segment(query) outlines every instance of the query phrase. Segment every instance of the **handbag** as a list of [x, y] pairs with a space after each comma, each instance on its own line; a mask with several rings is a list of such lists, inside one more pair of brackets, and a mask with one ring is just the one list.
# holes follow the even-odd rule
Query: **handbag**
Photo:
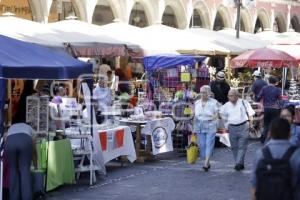
[[[249, 130], [248, 134], [250, 138], [258, 138], [262, 135], [259, 135], [259, 132], [257, 130], [253, 129], [249, 129]], [[244, 103], [244, 100], [242, 100], [242, 103], [246, 112], [246, 114], [249, 122], [250, 118], [248, 112]]]
[[190, 164], [195, 164], [198, 158], [199, 150], [197, 143], [197, 139], [196, 135], [192, 135], [191, 142], [191, 143], [187, 148], [187, 163]]

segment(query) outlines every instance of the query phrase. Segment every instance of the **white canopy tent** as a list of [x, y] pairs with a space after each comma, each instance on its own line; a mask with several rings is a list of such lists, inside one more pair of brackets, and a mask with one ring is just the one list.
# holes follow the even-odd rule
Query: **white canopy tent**
[[5, 36], [24, 41], [33, 43], [37, 43], [42, 45], [53, 46], [63, 46], [63, 44], [59, 43], [58, 39], [45, 24], [43, 24], [36, 22], [16, 17], [12, 16], [0, 16], [0, 34]]
[[[16, 39], [24, 41], [61, 49], [65, 49], [65, 43], [73, 43], [71, 49], [78, 48], [76, 49], [81, 51], [72, 52], [74, 56], [85, 54], [91, 55], [93, 54], [109, 56], [122, 55], [127, 55], [130, 50], [130, 55], [136, 54], [135, 50], [140, 48], [139, 47], [132, 45], [132, 47], [125, 47], [124, 43], [108, 36], [99, 34], [99, 26], [75, 20], [68, 20], [47, 24], [43, 24], [36, 22], [11, 16], [2, 16], [0, 19], [0, 34]], [[93, 46], [94, 52], [90, 47]]]
[[272, 41], [274, 41], [277, 36], [281, 34], [280, 33], [269, 30], [264, 31], [260, 32], [259, 32], [254, 35], [262, 40], [268, 41], [271, 45]]
[[146, 43], [150, 46], [158, 46], [161, 48], [168, 48], [173, 49], [181, 53], [187, 54], [206, 55], [215, 55], [221, 52], [225, 54], [229, 54], [231, 52], [225, 48], [207, 40], [206, 38], [198, 36], [185, 30], [181, 30], [158, 24], [160, 25], [153, 25], [142, 29], [145, 44]]
[[214, 31], [209, 29], [201, 28], [192, 28], [187, 31], [189, 31], [199, 36], [203, 37], [207, 40], [223, 47], [230, 51], [230, 54], [233, 55], [237, 55], [243, 52], [248, 50], [249, 49], [245, 49], [243, 45], [237, 44], [237, 43], [232, 41], [233, 39], [232, 37], [227, 35], [220, 32]]
[[[101, 31], [100, 26], [81, 21], [75, 20], [66, 20], [47, 24], [52, 33], [59, 37], [59, 41], [63, 43], [69, 43], [71, 47], [77, 56], [93, 56], [97, 55], [108, 56], [117, 56], [119, 55], [124, 56], [128, 55], [133, 56], [142, 56], [141, 49], [138, 45], [128, 42], [122, 41], [102, 32]], [[128, 54], [125, 51], [120, 45], [126, 46]]]
[[237, 45], [241, 46], [245, 49], [249, 50], [261, 48], [268, 46], [270, 43], [271, 42], [262, 40], [254, 34], [241, 31], [240, 32], [240, 37], [238, 38], [236, 38], [236, 31], [235, 29], [231, 29], [227, 28], [219, 31], [217, 31], [224, 34], [227, 35], [233, 39], [231, 40], [233, 45]]
[[280, 33], [272, 31], [264, 31], [262, 32], [257, 33], [254, 35], [260, 38], [260, 39], [265, 40], [270, 42], [270, 44], [285, 44], [289, 45], [300, 44], [300, 33], [294, 31], [290, 31], [282, 33]]
[[293, 31], [290, 31], [282, 33], [277, 36], [276, 37], [272, 42], [273, 44], [277, 44], [294, 45], [300, 45], [300, 33]]
[[180, 54], [173, 47], [169, 45], [165, 45], [165, 43], [161, 43], [157, 40], [151, 40], [152, 37], [146, 34], [145, 33], [141, 28], [120, 22], [115, 22], [106, 25], [100, 26], [101, 33], [108, 35], [114, 38], [124, 42], [132, 42], [130, 43], [138, 44], [144, 51], [144, 55], [148, 56], [152, 55], [165, 54]]
[[120, 41], [103, 34], [98, 30], [100, 26], [77, 20], [62, 20], [64, 21], [60, 21], [52, 23], [47, 24], [47, 26], [51, 31], [54, 34], [59, 37], [59, 41], [63, 43], [82, 42], [86, 43], [89, 42], [109, 43], [112, 44], [125, 44]]

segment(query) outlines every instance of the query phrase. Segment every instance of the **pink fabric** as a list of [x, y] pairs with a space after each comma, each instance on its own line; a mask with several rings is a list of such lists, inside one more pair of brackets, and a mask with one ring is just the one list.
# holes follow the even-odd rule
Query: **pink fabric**
[[298, 61], [293, 57], [286, 53], [282, 51], [268, 48], [259, 48], [261, 49], [257, 49], [249, 51], [248, 51], [238, 56], [231, 61], [232, 68], [246, 68], [244, 67], [257, 68], [259, 67], [264, 68], [273, 68], [294, 67], [298, 67]]

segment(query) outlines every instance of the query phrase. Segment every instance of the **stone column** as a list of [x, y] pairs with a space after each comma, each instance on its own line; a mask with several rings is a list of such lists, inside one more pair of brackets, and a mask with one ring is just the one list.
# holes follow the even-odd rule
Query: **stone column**
[[276, 5], [277, 4], [273, 3], [271, 5], [271, 11], [270, 24], [270, 28], [269, 26], [270, 30], [274, 31], [273, 30], [273, 26], [275, 21], [275, 10], [274, 9]]
[[73, 0], [76, 4], [79, 11], [79, 17], [80, 19], [89, 23], [92, 23], [93, 14], [96, 6], [97, 4], [97, 0]]
[[34, 17], [36, 21], [44, 23], [48, 23], [48, 17], [50, 13], [50, 9], [53, 2], [53, 0], [38, 0], [36, 1], [31, 1], [32, 4], [36, 12]]
[[287, 17], [286, 24], [286, 30], [289, 31], [291, 23], [291, 5], [286, 6], [288, 7]]
[[[190, 22], [193, 16], [194, 11], [193, 2], [192, 0], [188, 0], [187, 4], [186, 15], [186, 19], [187, 23], [185, 24], [187, 24], [186, 29], [188, 29], [190, 25]], [[203, 23], [205, 23], [204, 21]]]

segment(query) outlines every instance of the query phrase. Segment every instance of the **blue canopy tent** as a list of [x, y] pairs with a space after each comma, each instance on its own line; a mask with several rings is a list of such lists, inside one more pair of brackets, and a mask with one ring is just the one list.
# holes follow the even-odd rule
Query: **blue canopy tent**
[[[6, 87], [4, 79], [11, 79], [9, 78], [18, 79], [69, 79], [78, 78], [79, 75], [83, 74], [92, 73], [92, 65], [76, 60], [66, 53], [62, 52], [57, 52], [42, 46], [21, 41], [17, 40], [4, 36], [0, 35], [0, 92], [0, 112], [3, 119], [3, 112]], [[3, 121], [0, 121], [1, 124], [0, 129], [2, 136], [3, 126]]]
[[[203, 56], [182, 55], [157, 55], [155, 56], [149, 56], [144, 58], [144, 65], [145, 69], [147, 72], [147, 76], [150, 84], [149, 85], [149, 92], [150, 90], [152, 95], [154, 92], [154, 88], [157, 87], [155, 83], [156, 82], [156, 78], [154, 77], [157, 71], [162, 70], [179, 67], [180, 66], [187, 66], [191, 68], [195, 67], [197, 63], [201, 63], [207, 58]], [[161, 77], [164, 79], [165, 81], [165, 77]]]
[[69, 55], [67, 53], [54, 51], [45, 47], [35, 44], [24, 42], [0, 35], [0, 105], [0, 138], [2, 139], [3, 132], [4, 104], [6, 89], [6, 79], [73, 79], [78, 77], [83, 74], [88, 74], [92, 73], [92, 65], [80, 61], [73, 58]]
[[144, 58], [144, 64], [146, 71], [153, 71], [161, 69], [165, 69], [169, 68], [176, 67], [184, 65], [193, 66], [198, 62], [202, 62], [207, 58], [203, 56], [179, 55], [158, 55], [156, 56], [149, 56]]

